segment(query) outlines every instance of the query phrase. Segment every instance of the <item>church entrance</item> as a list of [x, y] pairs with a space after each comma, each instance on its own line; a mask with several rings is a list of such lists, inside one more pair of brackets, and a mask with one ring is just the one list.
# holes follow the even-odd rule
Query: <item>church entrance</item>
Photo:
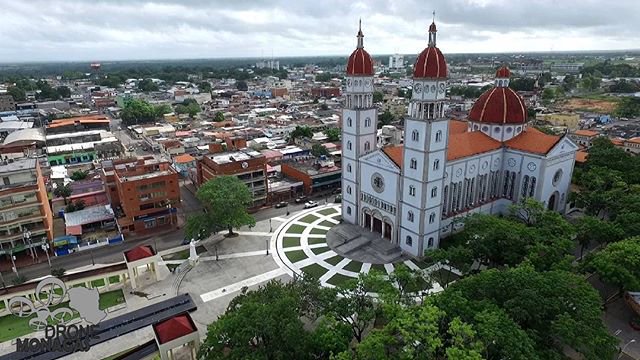
[[383, 224], [381, 219], [378, 219], [374, 217], [373, 220], [373, 232], [382, 233], [382, 228]]
[[557, 199], [557, 192], [554, 192], [550, 197], [548, 203], [548, 210], [555, 211], [557, 206], [556, 207]]
[[370, 214], [365, 213], [364, 216], [364, 221], [363, 226], [364, 228], [369, 229], [371, 228], [371, 222], [372, 218]]
[[391, 224], [385, 222], [384, 225], [384, 238], [388, 240], [391, 240], [391, 236], [392, 226]]

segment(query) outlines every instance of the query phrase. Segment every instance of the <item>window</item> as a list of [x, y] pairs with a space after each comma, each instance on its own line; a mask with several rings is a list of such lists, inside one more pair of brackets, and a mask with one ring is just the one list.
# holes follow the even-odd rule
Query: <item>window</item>
[[352, 168], [351, 164], [347, 164], [347, 172], [350, 173], [352, 172]]
[[436, 215], [435, 213], [431, 213], [429, 217], [429, 223], [431, 224], [435, 222]]
[[352, 150], [352, 145], [351, 141], [348, 141], [347, 144], [347, 148], [348, 150]]
[[554, 175], [552, 182], [552, 183], [555, 187], [561, 179], [562, 177], [562, 169], [558, 169]]
[[415, 196], [416, 189], [415, 188], [413, 185], [410, 185], [409, 188], [409, 195], [411, 196]]
[[527, 197], [528, 193], [529, 180], [529, 176], [527, 175], [526, 174], [523, 178], [523, 180], [521, 192], [521, 197]]
[[432, 248], [434, 245], [434, 238], [432, 237], [431, 236], [428, 240], [428, 248]]
[[350, 206], [348, 206], [347, 209], [347, 215], [351, 215], [352, 211]]
[[410, 161], [410, 168], [413, 169], [417, 169], [417, 160], [414, 158], [413, 157]]
[[407, 216], [408, 221], [413, 222], [414, 222], [414, 213], [412, 211], [408, 211]]
[[529, 194], [530, 197], [533, 197], [535, 193], [536, 181], [536, 177], [531, 177], [530, 189]]
[[437, 187], [434, 187], [431, 191], [431, 197], [434, 198], [437, 196]]
[[440, 130], [439, 129], [436, 133], [435, 138], [435, 142], [441, 142], [442, 140], [442, 131]]
[[349, 118], [348, 117], [347, 122], [348, 127], [352, 127], [352, 120], [353, 119]]
[[439, 163], [440, 163], [439, 159], [436, 159], [433, 164], [433, 169], [434, 171], [439, 169]]
[[347, 186], [347, 194], [351, 194], [352, 192], [351, 187], [349, 186]]
[[370, 147], [370, 142], [368, 141], [366, 141], [364, 145], [364, 150], [366, 151], [370, 151], [371, 145]]
[[417, 141], [415, 142], [419, 141], [419, 134], [417, 130], [413, 130], [412, 133], [412, 141]]
[[365, 121], [365, 127], [370, 127], [371, 125], [371, 120], [370, 118], [366, 118]]
[[405, 245], [412, 246], [412, 240], [411, 236], [406, 236], [405, 242], [407, 244]]

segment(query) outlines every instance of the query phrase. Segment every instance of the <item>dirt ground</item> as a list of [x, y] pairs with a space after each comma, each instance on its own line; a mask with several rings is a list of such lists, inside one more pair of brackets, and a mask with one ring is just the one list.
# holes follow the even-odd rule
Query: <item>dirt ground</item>
[[617, 105], [615, 101], [609, 100], [591, 99], [577, 98], [573, 98], [565, 101], [561, 104], [556, 105], [558, 108], [564, 111], [590, 111], [604, 113], [610, 113], [614, 111]]

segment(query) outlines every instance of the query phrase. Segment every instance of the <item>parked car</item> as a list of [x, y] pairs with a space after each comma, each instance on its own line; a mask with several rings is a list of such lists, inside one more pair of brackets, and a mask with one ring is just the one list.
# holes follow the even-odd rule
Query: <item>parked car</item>
[[312, 208], [318, 206], [318, 202], [314, 201], [309, 201], [305, 203], [304, 206], [305, 209]]
[[273, 206], [276, 208], [282, 208], [288, 206], [288, 202], [284, 201], [282, 201], [277, 203]]
[[342, 199], [342, 198], [341, 194], [339, 194], [335, 196], [334, 202], [337, 203], [341, 203]]
[[307, 197], [303, 195], [304, 196], [300, 196], [295, 199], [295, 203], [301, 203], [306, 202], [304, 201], [308, 198]]

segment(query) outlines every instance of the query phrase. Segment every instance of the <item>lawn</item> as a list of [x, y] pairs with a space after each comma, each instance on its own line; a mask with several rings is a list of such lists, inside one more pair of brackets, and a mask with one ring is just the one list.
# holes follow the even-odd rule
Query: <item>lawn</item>
[[110, 284], [112, 284], [119, 283], [120, 281], [120, 277], [118, 276], [111, 276], [110, 278], [109, 276], [109, 280], [108, 278]]
[[327, 233], [329, 231], [317, 228], [312, 228], [310, 232], [310, 234], [323, 234], [323, 235]]
[[322, 222], [317, 225], [328, 227], [329, 228], [331, 228], [336, 225], [335, 224], [326, 220]]
[[[33, 331], [29, 325], [29, 320], [33, 317], [18, 317], [11, 314], [0, 317], [0, 342], [4, 342], [9, 340], [29, 334]], [[100, 309], [105, 309], [125, 302], [122, 290], [116, 290], [100, 294], [99, 303]], [[62, 307], [68, 307], [68, 301], [49, 308], [52, 310]], [[73, 319], [79, 316], [78, 312], [74, 312]]]
[[327, 283], [336, 286], [342, 285], [348, 281], [356, 279], [355, 278], [347, 276], [340, 274], [335, 274], [334, 276], [327, 280]]
[[316, 263], [309, 265], [301, 269], [305, 274], [308, 274], [312, 276], [316, 279], [318, 279], [328, 271], [327, 269]]
[[349, 262], [343, 269], [357, 273], [360, 272], [362, 267], [363, 263], [358, 261], [352, 260], [354, 261]]
[[328, 259], [325, 259], [324, 261], [330, 264], [335, 266], [336, 265], [344, 259], [342, 256], [338, 255], [335, 256]]
[[328, 209], [323, 209], [317, 212], [323, 215], [328, 216], [332, 214], [337, 213], [337, 210], [333, 208], [326, 208]]
[[105, 285], [105, 283], [104, 279], [99, 279], [91, 281], [91, 286], [92, 288], [101, 287]]
[[458, 275], [448, 270], [442, 268], [432, 272], [429, 274], [433, 280], [438, 282], [441, 286], [446, 286], [447, 284], [459, 279]]
[[167, 268], [172, 272], [179, 266], [181, 265], [179, 264], [166, 264]]
[[324, 247], [320, 247], [311, 249], [312, 252], [317, 255], [328, 251], [331, 249], [327, 246]]
[[421, 269], [425, 269], [430, 266], [429, 265], [429, 264], [423, 261], [411, 260], [413, 263]]
[[[164, 260], [185, 260], [189, 258], [190, 254], [190, 249], [188, 248], [171, 254], [166, 255], [161, 258]], [[196, 252], [198, 255], [203, 253], [207, 251], [205, 247], [201, 245], [197, 246], [196, 247]]]
[[318, 217], [314, 215], [310, 214], [308, 215], [307, 215], [298, 221], [304, 222], [309, 224], [319, 219], [318, 218]]
[[294, 263], [307, 258], [307, 257], [303, 250], [293, 250], [295, 251], [290, 251], [285, 253], [287, 258], [293, 263]]
[[326, 243], [326, 238], [317, 238], [313, 237], [315, 238], [308, 238], [308, 244], [317, 244]]
[[298, 224], [293, 224], [287, 229], [286, 233], [302, 234], [302, 233], [306, 227], [302, 225]]
[[289, 247], [300, 246], [300, 238], [298, 237], [284, 237], [283, 240], [283, 247]]
[[384, 264], [372, 264], [370, 270], [370, 271], [374, 271], [375, 270], [380, 272], [385, 275], [387, 274], [387, 272], [384, 266]]

